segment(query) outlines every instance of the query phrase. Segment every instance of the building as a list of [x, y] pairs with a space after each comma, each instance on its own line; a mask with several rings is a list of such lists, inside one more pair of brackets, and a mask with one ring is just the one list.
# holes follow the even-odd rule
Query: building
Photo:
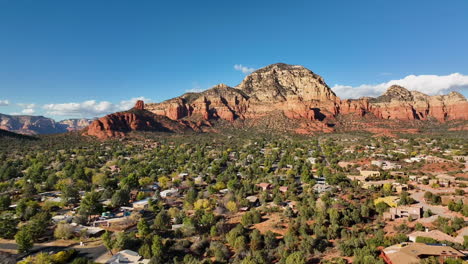
[[394, 187], [396, 192], [399, 193], [403, 193], [401, 192], [406, 191], [408, 190], [408, 186], [407, 184], [403, 184], [395, 182], [393, 182], [392, 185]]
[[136, 252], [131, 250], [122, 250], [116, 254], [111, 257], [107, 262], [106, 260], [106, 264], [120, 264], [124, 263], [129, 264], [145, 264], [149, 263], [150, 259], [145, 259]]
[[373, 160], [372, 162], [371, 160], [371, 165], [373, 165], [383, 169], [384, 170], [401, 169], [401, 165], [396, 164], [392, 162], [383, 160]]
[[134, 202], [132, 205], [133, 209], [136, 210], [147, 210], [149, 207], [149, 200], [151, 199], [147, 198], [139, 201]]
[[371, 165], [377, 166], [377, 167], [381, 168], [383, 165], [385, 161], [379, 160], [373, 160], [372, 162], [371, 160]]
[[255, 185], [260, 188], [264, 191], [269, 190], [267, 189], [271, 189], [272, 185], [269, 183], [260, 183]]
[[259, 198], [256, 196], [247, 196], [246, 199], [252, 206], [259, 206], [260, 204]]
[[429, 164], [436, 163], [442, 163], [451, 162], [451, 161], [446, 159], [434, 156], [427, 156], [425, 159], [427, 163], [431, 163]]
[[338, 166], [342, 167], [340, 168], [345, 168], [354, 166], [356, 164], [352, 162], [340, 161], [339, 163], [338, 161]]
[[369, 177], [374, 176], [380, 176], [380, 172], [378, 171], [373, 171], [361, 170], [360, 173], [361, 176]]
[[441, 174], [437, 176], [436, 177], [437, 181], [440, 186], [448, 187], [453, 186], [456, 184], [456, 177], [445, 174]]
[[327, 184], [317, 184], [313, 186], [313, 190], [318, 193], [320, 194], [325, 192], [330, 191], [332, 190], [332, 186], [331, 186]]
[[442, 245], [431, 245], [420, 243], [403, 243], [388, 247], [383, 249], [380, 256], [387, 264], [416, 264], [420, 263], [422, 259], [427, 258], [432, 256], [438, 258], [440, 263], [444, 263], [446, 259], [452, 258], [456, 259], [465, 257], [465, 255], [459, 251], [451, 247]]
[[160, 192], [160, 196], [163, 198], [177, 196], [178, 194], [178, 190], [174, 188], [170, 188], [172, 189], [168, 189]]
[[397, 206], [397, 207], [389, 209], [389, 212], [385, 212], [383, 216], [386, 219], [391, 219], [393, 220], [399, 218], [406, 217], [410, 217], [413, 219], [418, 219], [422, 217], [423, 211], [422, 207], [420, 206]]
[[409, 234], [408, 237], [410, 241], [415, 242], [418, 237], [423, 237], [430, 238], [436, 240], [440, 242], [444, 241], [448, 241], [454, 243], [458, 243], [463, 244], [463, 237], [461, 240], [460, 237], [453, 237], [438, 230], [433, 230], [429, 231], [427, 230], [425, 231], [416, 231]]

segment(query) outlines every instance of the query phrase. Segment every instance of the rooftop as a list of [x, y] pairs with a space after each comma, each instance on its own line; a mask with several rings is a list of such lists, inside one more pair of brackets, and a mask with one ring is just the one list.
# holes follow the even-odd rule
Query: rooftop
[[415, 264], [420, 263], [420, 256], [428, 257], [429, 256], [444, 256], [458, 258], [465, 256], [464, 254], [457, 250], [451, 247], [442, 245], [432, 245], [420, 243], [403, 243], [388, 247], [383, 250], [383, 257], [387, 263], [402, 264]]

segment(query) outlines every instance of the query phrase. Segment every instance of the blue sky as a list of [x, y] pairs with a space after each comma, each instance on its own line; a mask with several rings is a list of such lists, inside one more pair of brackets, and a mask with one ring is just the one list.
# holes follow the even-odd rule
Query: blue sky
[[468, 78], [468, 0], [453, 0], [444, 2], [428, 0], [396, 1], [373, 0], [351, 1], [346, 0], [314, 1], [98, 1], [0, 0], [0, 113], [26, 113], [49, 116], [59, 119], [69, 117], [96, 116], [131, 105], [132, 98], [143, 97], [157, 102], [174, 97], [193, 89], [205, 89], [219, 83], [236, 86], [247, 74], [234, 68], [235, 64], [254, 69], [278, 62], [302, 65], [323, 76], [328, 84], [342, 97], [355, 97], [365, 94], [380, 94], [382, 84], [388, 84], [392, 80], [401, 80], [410, 87], [433, 94], [456, 89], [467, 96]]

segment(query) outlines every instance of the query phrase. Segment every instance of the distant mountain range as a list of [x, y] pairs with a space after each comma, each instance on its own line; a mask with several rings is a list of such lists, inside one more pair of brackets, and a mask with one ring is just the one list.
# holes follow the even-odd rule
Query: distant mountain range
[[48, 134], [63, 133], [69, 131], [80, 130], [86, 127], [90, 124], [92, 120], [86, 119], [70, 119], [64, 120], [57, 122], [50, 118], [42, 116], [14, 115], [10, 115], [0, 114], [0, 129], [21, 134], [29, 135], [44, 134]]
[[447, 95], [430, 96], [416, 91], [410, 91], [400, 86], [391, 86], [383, 95], [376, 98], [363, 98], [351, 100], [342, 100], [331, 90], [322, 77], [301, 66], [278, 63], [260, 69], [247, 76], [236, 88], [221, 84], [200, 93], [190, 93], [159, 103], [144, 104], [141, 100], [132, 110], [108, 115], [92, 122], [88, 128], [84, 130], [84, 134], [104, 138], [122, 136], [131, 131], [152, 131], [181, 132], [185, 131], [206, 132], [217, 132], [225, 127], [238, 128], [253, 128], [306, 134], [339, 131], [367, 131], [375, 133], [406, 132], [417, 132], [420, 127], [429, 121], [434, 126], [451, 121], [463, 121], [456, 130], [465, 130], [468, 117], [468, 103], [465, 97], [459, 93], [453, 91]]

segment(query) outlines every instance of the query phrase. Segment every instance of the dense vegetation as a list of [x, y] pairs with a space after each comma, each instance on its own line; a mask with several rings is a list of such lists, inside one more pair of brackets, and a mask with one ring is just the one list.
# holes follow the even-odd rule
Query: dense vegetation
[[[410, 137], [405, 145], [395, 144], [390, 138], [371, 138], [353, 135], [346, 136], [298, 137], [279, 135], [203, 135], [186, 137], [178, 135], [140, 133], [129, 139], [100, 142], [74, 134], [43, 136], [38, 140], [0, 140], [0, 238], [15, 239], [20, 252], [28, 252], [35, 243], [56, 239], [86, 239], [86, 234], [76, 234], [68, 223], [54, 223], [51, 219], [54, 215], [75, 212], [73, 222], [85, 225], [95, 220], [104, 212], [117, 212], [121, 206], [130, 206], [133, 201], [150, 198], [150, 205], [147, 211], [133, 213], [131, 217], [137, 222], [136, 228], [123, 232], [104, 232], [101, 242], [110, 250], [133, 249], [153, 263], [271, 263], [276, 261], [287, 264], [320, 261], [324, 263], [347, 263], [344, 257], [354, 256], [354, 264], [384, 263], [378, 256], [380, 248], [409, 240], [405, 233], [415, 229], [403, 226], [400, 233], [394, 236], [384, 236], [382, 214], [388, 209], [385, 204], [374, 204], [374, 199], [395, 193], [390, 187], [364, 189], [355, 181], [350, 181], [345, 175], [357, 173], [356, 166], [345, 168], [338, 166], [339, 161], [356, 160], [367, 157], [366, 146], [378, 147], [384, 155], [397, 148], [407, 148], [408, 154], [394, 153], [389, 159], [397, 161], [419, 154], [429, 153], [434, 146], [449, 149], [456, 148], [460, 155], [466, 155], [468, 147], [459, 137], [433, 137], [424, 141]], [[439, 229], [449, 234], [465, 226], [464, 220], [441, 220]], [[259, 226], [276, 216], [283, 225], [276, 228], [285, 230], [282, 234], [262, 230]], [[179, 203], [168, 204], [159, 192], [176, 187], [181, 198]], [[323, 179], [332, 187], [320, 194], [313, 186]], [[42, 192], [58, 191], [60, 200], [43, 200]], [[403, 183], [408, 180], [382, 171], [380, 179], [394, 179]], [[406, 192], [400, 195], [400, 204], [409, 204], [413, 202]], [[451, 204], [451, 210], [459, 212], [466, 210], [466, 204]], [[258, 183], [269, 183], [271, 187], [265, 190], [259, 187]], [[402, 171], [417, 170], [419, 165], [410, 165]], [[254, 205], [246, 197], [256, 196], [259, 202]], [[147, 190], [150, 185], [157, 186], [156, 191]], [[462, 250], [468, 245], [454, 245]], [[77, 264], [88, 260], [76, 259]], [[173, 230], [172, 225], [181, 225]], [[434, 142], [428, 147], [426, 142]]]

